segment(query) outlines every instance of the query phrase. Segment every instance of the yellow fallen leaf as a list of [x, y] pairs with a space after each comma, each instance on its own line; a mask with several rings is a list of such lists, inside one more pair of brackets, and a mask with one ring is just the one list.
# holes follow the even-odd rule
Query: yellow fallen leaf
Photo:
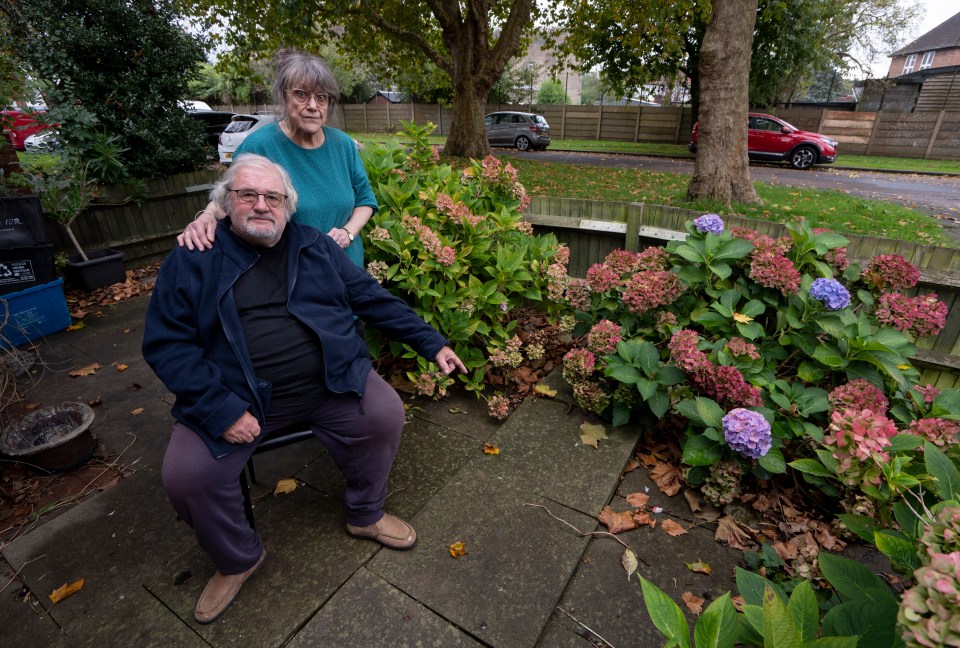
[[710, 565], [701, 561], [697, 561], [692, 563], [685, 563], [686, 565], [692, 572], [706, 574], [708, 575], [712, 573], [712, 569]]
[[465, 542], [459, 541], [453, 543], [447, 547], [450, 554], [455, 559], [465, 555], [468, 553], [465, 546]]
[[733, 312], [733, 318], [736, 322], [745, 324], [753, 321], [753, 318], [741, 313]]
[[95, 363], [85, 367], [71, 371], [69, 374], [70, 377], [79, 377], [88, 376], [96, 373], [103, 366], [99, 363]]
[[295, 479], [282, 479], [278, 481], [273, 492], [274, 496], [291, 493], [297, 489], [298, 485]]
[[130, 367], [124, 363], [116, 362], [114, 365], [118, 372], [122, 372], [128, 369]]
[[500, 455], [500, 449], [496, 446], [489, 443], [485, 443], [482, 449], [484, 454], [491, 455]]
[[681, 535], [686, 534], [687, 530], [681, 525], [674, 520], [670, 519], [664, 519], [661, 525], [661, 528], [670, 535], [675, 537]]
[[551, 388], [543, 384], [539, 384], [534, 387], [534, 393], [551, 398], [557, 396], [557, 390]]
[[583, 423], [580, 427], [581, 432], [580, 437], [583, 444], [588, 445], [598, 450], [598, 441], [608, 439], [605, 429], [602, 425], [596, 425], [587, 423]]
[[627, 574], [627, 579], [628, 581], [638, 567], [638, 559], [636, 553], [628, 548], [624, 550], [621, 559], [622, 565]]
[[130, 412], [130, 414], [135, 416], [143, 413], [145, 408], [141, 407], [135, 409]]
[[49, 598], [53, 604], [56, 604], [63, 599], [68, 597], [82, 589], [86, 580], [82, 578], [70, 584], [65, 584], [54, 590], [49, 596]]
[[451, 413], [456, 414], [463, 413], [467, 413], [467, 411], [459, 408], [457, 407], [452, 407], [447, 410]]
[[85, 325], [83, 321], [80, 321], [67, 327], [66, 331], [74, 331], [79, 330], [85, 328]]

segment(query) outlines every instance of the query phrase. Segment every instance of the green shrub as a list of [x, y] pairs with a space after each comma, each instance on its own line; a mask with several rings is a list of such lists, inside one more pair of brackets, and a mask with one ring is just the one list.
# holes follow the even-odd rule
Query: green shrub
[[[496, 367], [515, 366], [536, 351], [532, 344], [522, 348], [509, 315], [510, 309], [525, 304], [537, 305], [558, 314], [564, 306], [549, 299], [561, 296], [568, 251], [559, 246], [554, 236], [533, 236], [531, 226], [521, 220], [521, 213], [530, 202], [512, 167], [490, 156], [482, 161], [470, 161], [462, 171], [440, 162], [437, 150], [425, 142], [434, 125], [420, 127], [405, 123], [405, 134], [415, 142], [408, 148], [396, 142], [365, 147], [362, 157], [381, 208], [363, 231], [368, 271], [387, 289], [407, 300], [420, 316], [446, 336], [471, 373], [461, 377], [469, 389], [481, 391], [486, 373]], [[411, 375], [421, 393], [431, 394], [449, 384], [424, 359], [418, 359], [418, 371]], [[391, 342], [390, 351], [396, 357], [414, 358], [411, 350]], [[371, 338], [371, 351], [375, 356], [385, 349], [383, 340]]]

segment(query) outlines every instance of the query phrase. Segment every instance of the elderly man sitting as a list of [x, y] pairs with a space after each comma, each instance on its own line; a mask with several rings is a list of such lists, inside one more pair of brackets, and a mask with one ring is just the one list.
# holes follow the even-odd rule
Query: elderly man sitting
[[178, 515], [192, 527], [202, 548], [209, 554], [218, 570], [205, 587], [193, 614], [199, 623], [210, 623], [224, 611], [265, 558], [263, 543], [244, 518], [239, 476], [259, 442], [276, 430], [300, 421], [309, 424], [346, 478], [346, 530], [352, 536], [369, 539], [396, 550], [413, 547], [417, 535], [409, 524], [383, 511], [387, 480], [399, 443], [405, 414], [399, 396], [372, 368], [365, 343], [356, 333], [355, 315], [435, 361], [443, 373], [466, 369], [443, 337], [350, 260], [327, 234], [289, 221], [298, 198], [285, 169], [260, 156], [248, 154], [238, 159], [211, 192], [211, 198], [229, 215], [218, 224], [217, 245], [205, 253], [176, 247], [162, 265], [148, 310], [143, 343], [143, 357], [176, 398], [172, 411], [176, 420], [162, 467], [163, 483]]

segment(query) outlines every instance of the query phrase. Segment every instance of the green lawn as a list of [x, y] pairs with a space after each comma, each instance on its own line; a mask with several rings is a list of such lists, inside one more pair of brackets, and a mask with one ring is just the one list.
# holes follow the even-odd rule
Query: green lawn
[[[734, 204], [730, 209], [705, 201], [689, 203], [684, 200], [690, 175], [652, 172], [633, 169], [614, 169], [585, 165], [559, 163], [513, 157], [509, 160], [518, 170], [520, 179], [530, 194], [615, 201], [671, 205], [689, 209], [737, 214], [756, 219], [786, 222], [803, 217], [815, 227], [823, 227], [839, 232], [878, 236], [927, 244], [956, 246], [943, 232], [936, 219], [900, 205], [856, 197], [838, 191], [785, 187], [757, 182], [755, 186], [763, 201], [762, 205]], [[612, 153], [633, 153], [690, 156], [683, 146], [573, 140], [553, 140], [551, 148], [562, 149], [576, 146], [578, 150]], [[913, 171], [948, 171], [960, 173], [960, 163], [925, 160], [856, 156], [847, 156], [844, 160], [847, 165]], [[352, 135], [362, 142], [383, 142], [390, 138], [382, 133], [362, 133]], [[445, 138], [433, 137], [431, 143], [442, 144]]]

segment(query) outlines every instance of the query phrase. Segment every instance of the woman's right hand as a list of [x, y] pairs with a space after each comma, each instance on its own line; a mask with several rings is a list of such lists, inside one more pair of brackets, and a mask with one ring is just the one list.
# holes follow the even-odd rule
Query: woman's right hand
[[202, 252], [204, 250], [212, 247], [215, 235], [217, 220], [212, 214], [205, 212], [199, 215], [196, 220], [188, 224], [183, 232], [177, 236], [178, 245], [185, 246], [190, 250], [196, 249]]

